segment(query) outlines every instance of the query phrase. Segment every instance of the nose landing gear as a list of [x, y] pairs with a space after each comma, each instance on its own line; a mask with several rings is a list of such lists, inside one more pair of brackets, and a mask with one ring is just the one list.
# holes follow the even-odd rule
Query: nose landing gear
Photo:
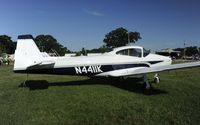
[[[144, 85], [146, 90], [148, 90], [152, 89], [152, 87], [151, 82], [150, 84], [146, 74], [144, 74], [143, 77]], [[155, 83], [159, 84], [160, 82], [160, 77], [159, 79], [157, 72], [154, 76], [154, 83]]]
[[154, 76], [154, 83], [155, 83], [159, 84], [160, 82], [160, 77], [159, 79], [157, 72]]

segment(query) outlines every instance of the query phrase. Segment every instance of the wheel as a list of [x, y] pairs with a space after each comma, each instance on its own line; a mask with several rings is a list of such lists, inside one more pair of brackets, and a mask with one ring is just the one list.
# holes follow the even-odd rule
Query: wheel
[[160, 82], [160, 78], [159, 77], [155, 77], [154, 79], [154, 83], [155, 83], [159, 84]]

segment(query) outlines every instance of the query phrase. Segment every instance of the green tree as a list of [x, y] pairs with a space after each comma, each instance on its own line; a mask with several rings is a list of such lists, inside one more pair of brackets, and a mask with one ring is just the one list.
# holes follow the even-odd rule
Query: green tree
[[200, 46], [198, 49], [198, 53], [200, 56]]
[[199, 53], [198, 47], [196, 46], [189, 46], [191, 47], [186, 47], [186, 54], [187, 56], [191, 56]]
[[84, 49], [86, 48], [82, 48], [81, 53], [82, 54], [85, 56], [87, 56], [87, 50]]
[[197, 54], [200, 55], [200, 47], [197, 47]]
[[0, 38], [0, 52], [3, 53], [13, 54], [15, 50], [16, 45], [15, 45], [11, 39], [12, 38], [6, 35], [1, 35]]
[[70, 52], [70, 50], [69, 50], [65, 47], [60, 44], [53, 36], [49, 35], [38, 35], [35, 39], [35, 41], [40, 50], [40, 51], [45, 52], [55, 52], [55, 51], [60, 55], [62, 56], [66, 54], [64, 53]]
[[98, 48], [96, 48], [89, 50], [86, 51], [89, 53], [103, 53], [111, 51], [112, 49], [107, 47], [107, 46], [104, 45]]
[[114, 30], [113, 30], [107, 34], [106, 34], [104, 39], [103, 41], [106, 45], [106, 46], [111, 48], [123, 46], [128, 44], [128, 40], [130, 43], [134, 43], [140, 39], [141, 39], [140, 33], [138, 32], [128, 32], [128, 30], [124, 29], [126, 28], [121, 27], [119, 28], [118, 28]]
[[0, 56], [2, 53], [6, 53], [6, 50], [5, 45], [0, 44]]
[[180, 57], [184, 57], [184, 48], [175, 48], [174, 51], [180, 51]]

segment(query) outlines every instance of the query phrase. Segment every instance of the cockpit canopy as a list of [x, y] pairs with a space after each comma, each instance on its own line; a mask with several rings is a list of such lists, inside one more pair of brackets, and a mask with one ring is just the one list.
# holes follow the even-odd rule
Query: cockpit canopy
[[142, 47], [136, 46], [127, 46], [125, 47], [121, 47], [116, 49], [115, 52], [117, 55], [131, 56], [136, 57], [143, 58], [141, 57], [146, 57], [148, 54], [149, 56], [150, 50], [147, 50]]

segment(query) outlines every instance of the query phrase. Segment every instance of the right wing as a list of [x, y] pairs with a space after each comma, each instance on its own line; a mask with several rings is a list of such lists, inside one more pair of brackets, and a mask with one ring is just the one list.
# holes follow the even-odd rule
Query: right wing
[[130, 73], [130, 75], [133, 74], [131, 75], [142, 74], [150, 73], [159, 72], [171, 70], [174, 70], [186, 68], [196, 67], [200, 67], [200, 62], [193, 62], [189, 63], [175, 64], [163, 66], [153, 67], [143, 68], [133, 71], [135, 72]]
[[193, 62], [189, 63], [175, 64], [163, 66], [151, 67], [137, 68], [139, 69], [129, 68], [131, 69], [122, 70], [117, 73], [110, 73], [110, 76], [118, 77], [123, 76], [140, 75], [141, 74], [153, 73], [155, 72], [155, 73], [164, 71], [173, 70], [181, 69], [186, 68], [196, 67], [200, 67], [200, 62]]

